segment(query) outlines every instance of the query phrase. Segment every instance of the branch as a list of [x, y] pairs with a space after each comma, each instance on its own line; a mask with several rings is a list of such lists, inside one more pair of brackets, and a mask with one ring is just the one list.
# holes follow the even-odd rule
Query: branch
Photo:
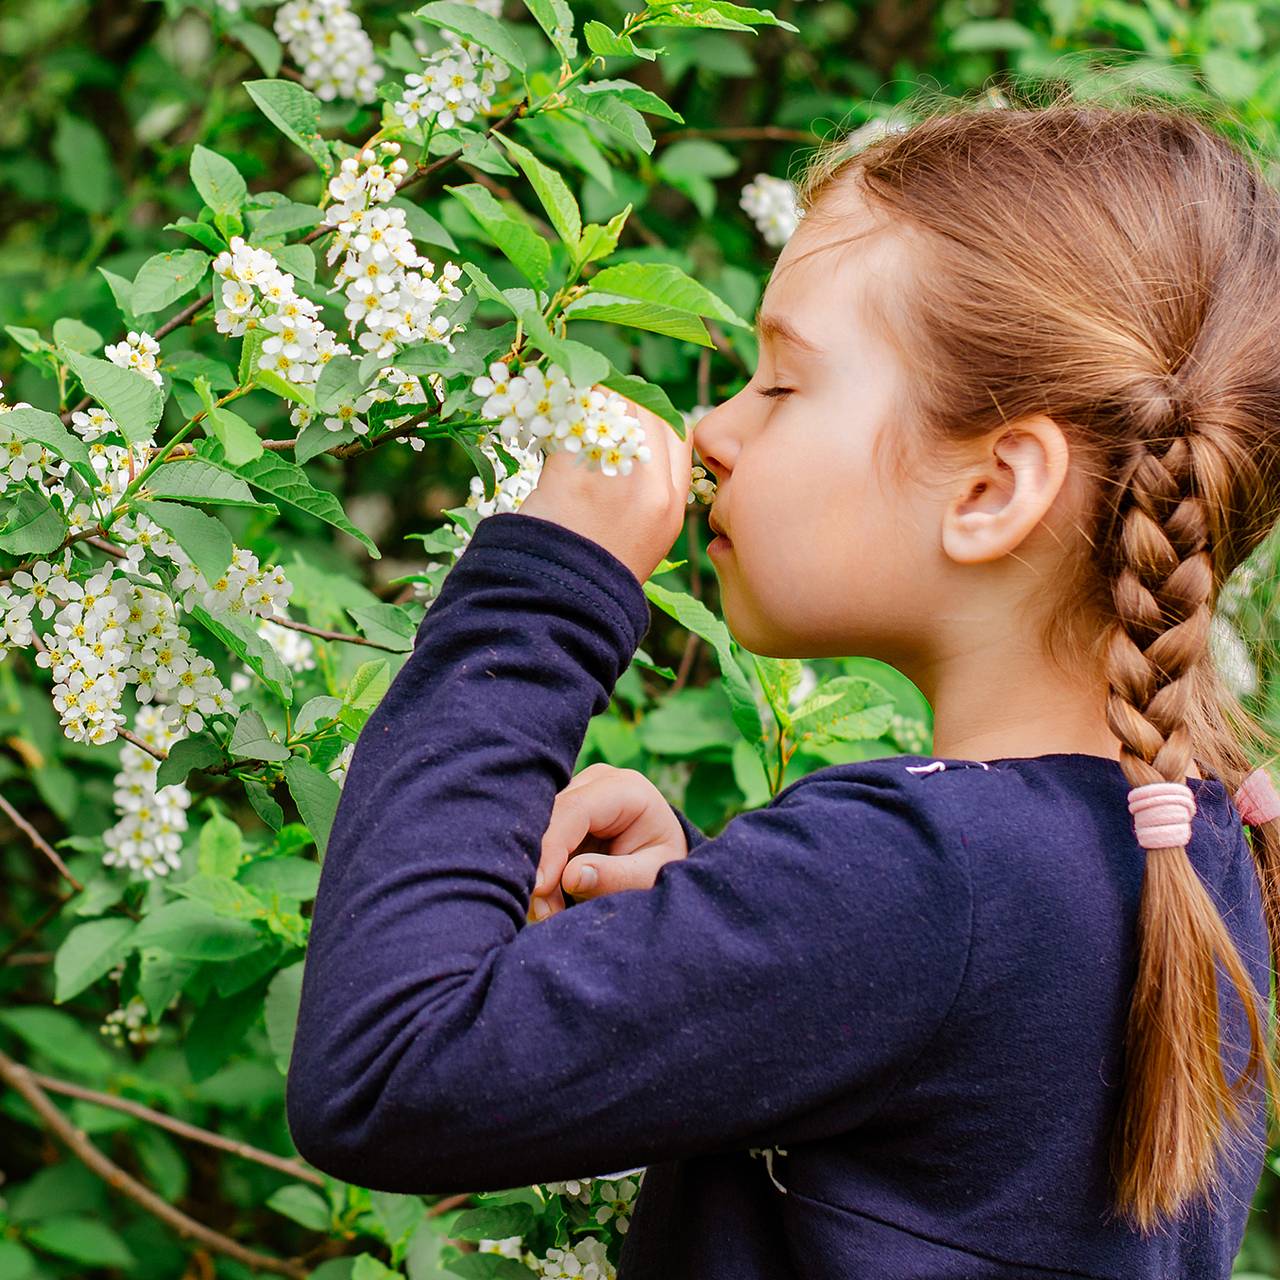
[[176, 1231], [180, 1237], [193, 1239], [213, 1251], [233, 1259], [254, 1271], [264, 1271], [298, 1280], [305, 1280], [308, 1270], [297, 1263], [257, 1252], [197, 1221], [167, 1202], [104, 1155], [51, 1101], [32, 1072], [0, 1051], [0, 1078], [25, 1099], [50, 1131], [57, 1137], [89, 1168], [115, 1189]]
[[35, 829], [4, 797], [0, 794], [0, 808], [6, 815], [28, 838], [37, 850], [41, 852], [47, 857], [62, 876], [79, 892], [83, 891], [83, 885], [72, 875], [59, 855], [43, 838]]
[[277, 625], [309, 634], [326, 640], [356, 644], [374, 648], [389, 652], [403, 654], [404, 650], [383, 645], [363, 637], [348, 633], [321, 629], [295, 620], [274, 617], [267, 620]]
[[295, 1160], [277, 1155], [198, 1127], [131, 1100], [112, 1094], [100, 1092], [69, 1082], [32, 1072], [29, 1076], [37, 1086], [47, 1091], [68, 1096], [120, 1111], [184, 1137], [258, 1163], [320, 1187], [326, 1184], [321, 1174]]
[[152, 746], [131, 731], [122, 726], [117, 728], [117, 733], [133, 745], [147, 753], [157, 760], [162, 762], [167, 759], [167, 752]]

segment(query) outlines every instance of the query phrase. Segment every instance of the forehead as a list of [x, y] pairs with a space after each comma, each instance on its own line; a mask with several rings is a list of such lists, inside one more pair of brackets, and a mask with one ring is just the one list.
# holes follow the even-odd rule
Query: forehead
[[761, 339], [781, 337], [767, 322], [772, 318], [782, 319], [819, 345], [835, 325], [853, 322], [868, 302], [890, 296], [898, 246], [885, 219], [875, 217], [861, 197], [846, 190], [826, 194], [801, 221], [774, 265], [761, 305]]

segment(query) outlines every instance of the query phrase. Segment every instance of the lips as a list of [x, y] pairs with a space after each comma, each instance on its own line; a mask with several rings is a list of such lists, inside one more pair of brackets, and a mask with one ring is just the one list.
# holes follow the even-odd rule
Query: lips
[[729, 536], [713, 516], [709, 516], [708, 521], [709, 526], [713, 532], [718, 536], [724, 538], [726, 542], [730, 541]]

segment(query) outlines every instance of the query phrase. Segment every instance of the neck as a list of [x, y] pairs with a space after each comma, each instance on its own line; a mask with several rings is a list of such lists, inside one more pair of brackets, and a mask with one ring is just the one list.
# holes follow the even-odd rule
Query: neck
[[1092, 681], [1062, 672], [1021, 636], [977, 639], [967, 636], [910, 674], [934, 709], [934, 754], [948, 758], [980, 760], [1071, 752], [1119, 759], [1120, 744], [1105, 719], [1105, 685], [1099, 676]]

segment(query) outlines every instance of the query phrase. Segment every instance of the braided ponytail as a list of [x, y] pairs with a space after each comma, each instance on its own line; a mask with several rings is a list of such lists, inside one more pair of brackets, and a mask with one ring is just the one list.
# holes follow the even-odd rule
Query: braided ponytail
[[[1210, 624], [1223, 582], [1278, 529], [1280, 490], [1280, 197], [1256, 157], [1221, 134], [1218, 119], [1103, 77], [1092, 91], [1026, 75], [1001, 87], [1012, 106], [924, 94], [893, 109], [915, 120], [854, 150], [837, 135], [812, 155], [796, 185], [803, 215], [842, 216], [842, 193], [852, 190], [902, 236], [892, 289], [868, 289], [868, 301], [906, 368], [894, 439], [914, 443], [936, 473], [953, 445], [967, 446], [1024, 417], [1050, 416], [1069, 440], [1077, 537], [1066, 543], [1041, 637], [1046, 654], [1096, 685], [1131, 788], [1153, 790], [1129, 801], [1145, 870], [1137, 922], [1139, 965], [1126, 1028], [1125, 1071], [1109, 1153], [1115, 1189], [1113, 1211], [1144, 1232], [1221, 1186], [1221, 1157], [1260, 1070], [1268, 1097], [1280, 1097], [1280, 1078], [1268, 1041], [1270, 1014], [1188, 854], [1191, 768], [1235, 791], [1256, 766], [1280, 755], [1273, 727], [1248, 712], [1217, 672], [1210, 651]], [[1276, 967], [1280, 954], [1280, 820], [1256, 817], [1248, 832]], [[1224, 997], [1244, 1005], [1250, 1054], [1238, 1080], [1225, 1076], [1217, 971], [1222, 968]]]
[[[1138, 922], [1138, 973], [1126, 1030], [1126, 1069], [1111, 1158], [1119, 1198], [1138, 1230], [1152, 1230], [1158, 1218], [1175, 1213], [1185, 1200], [1217, 1190], [1225, 1139], [1219, 1109], [1235, 1128], [1243, 1124], [1240, 1105], [1258, 1065], [1264, 1064], [1274, 1090], [1277, 1083], [1256, 1003], [1259, 996], [1221, 917], [1182, 846], [1148, 848]], [[1196, 671], [1207, 661], [1214, 583], [1205, 500], [1197, 482], [1194, 435], [1183, 433], [1157, 449], [1139, 440], [1120, 472], [1120, 494], [1111, 539], [1099, 549], [1109, 558], [1115, 620], [1105, 635], [1108, 723], [1121, 742], [1120, 765], [1134, 787], [1185, 780], [1194, 761], [1189, 721], [1197, 702]], [[1216, 964], [1220, 957], [1248, 1015], [1250, 1056], [1241, 1078], [1230, 1084], [1222, 1071]], [[1176, 419], [1176, 400], [1164, 391], [1144, 404], [1149, 439], [1149, 419]]]

